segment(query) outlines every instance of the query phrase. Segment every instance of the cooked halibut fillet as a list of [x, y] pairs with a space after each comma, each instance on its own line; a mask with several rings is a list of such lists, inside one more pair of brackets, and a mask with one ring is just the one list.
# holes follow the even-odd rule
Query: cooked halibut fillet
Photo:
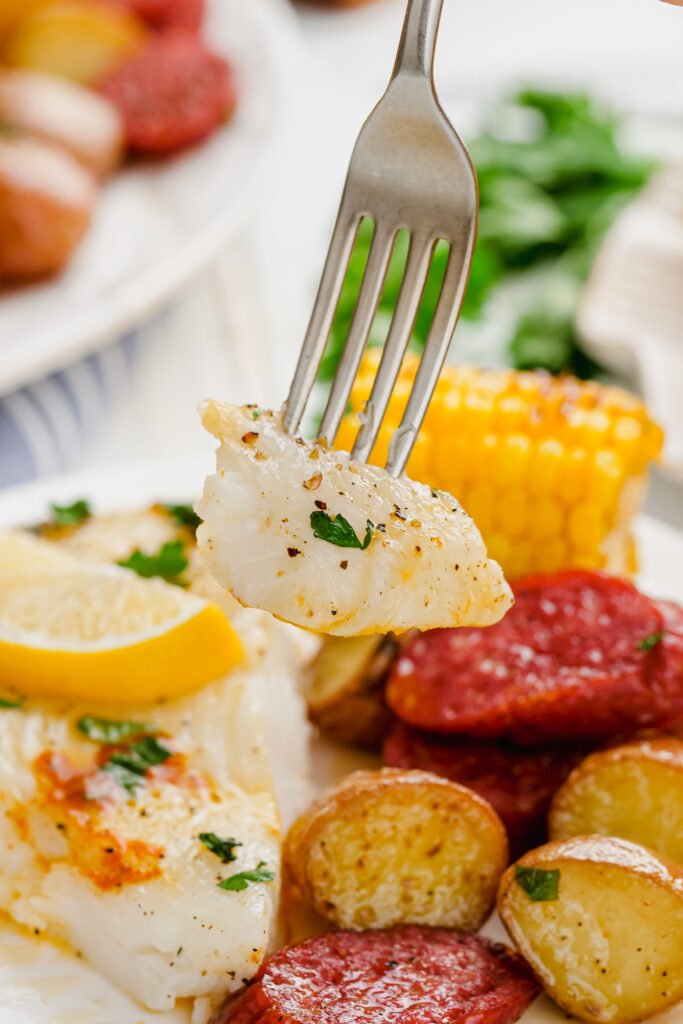
[[499, 565], [490, 559], [474, 522], [451, 496], [405, 478], [393, 479], [382, 469], [353, 461], [348, 454], [330, 449], [322, 442], [308, 443], [287, 434], [277, 414], [210, 401], [201, 409], [204, 426], [221, 442], [217, 454], [217, 473], [206, 480], [203, 499], [196, 508], [204, 522], [198, 531], [199, 546], [216, 578], [243, 604], [264, 609], [289, 622], [314, 631], [346, 636], [447, 626], [486, 626], [499, 620], [513, 601]]
[[[307, 794], [302, 770], [308, 737], [294, 680], [297, 660], [283, 627], [261, 613], [241, 625], [247, 660], [225, 678], [188, 697], [160, 707], [106, 709], [43, 703], [0, 709], [0, 907], [17, 922], [64, 941], [90, 961], [95, 969], [153, 1010], [168, 1010], [182, 997], [224, 997], [255, 973], [274, 932], [279, 891], [280, 821], [272, 776], [279, 771], [287, 778], [287, 820], [300, 811]], [[90, 715], [142, 723], [172, 756], [148, 770], [142, 782], [128, 793], [117, 776], [101, 769], [116, 753], [130, 753], [129, 740], [112, 746], [85, 736], [76, 726], [81, 717]], [[282, 770], [269, 738], [271, 731], [265, 709], [269, 700], [280, 715], [280, 749], [287, 744], [298, 752]], [[219, 880], [258, 868], [275, 876], [228, 892], [218, 887]], [[235, 841], [233, 862], [225, 863], [199, 839], [200, 832]]]

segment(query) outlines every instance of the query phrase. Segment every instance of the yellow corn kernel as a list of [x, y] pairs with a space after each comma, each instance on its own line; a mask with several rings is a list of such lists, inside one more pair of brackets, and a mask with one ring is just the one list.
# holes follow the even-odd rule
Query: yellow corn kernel
[[478, 391], [473, 390], [464, 394], [462, 413], [464, 420], [467, 424], [467, 430], [470, 437], [482, 435], [491, 430], [493, 425], [494, 403], [492, 398]]
[[554, 572], [571, 564], [569, 548], [563, 539], [557, 538], [545, 542], [537, 547], [530, 557], [535, 571], [546, 572]]
[[509, 552], [507, 552], [504, 563], [505, 567], [505, 572], [509, 579], [513, 579], [527, 574], [530, 570], [534, 549], [534, 544], [530, 541], [517, 538], [513, 538], [510, 543]]
[[613, 445], [615, 450], [623, 459], [628, 469], [637, 466], [638, 458], [640, 452], [644, 434], [642, 425], [634, 416], [622, 416], [615, 421], [613, 429]]
[[537, 540], [543, 540], [556, 537], [561, 537], [563, 533], [564, 515], [564, 510], [558, 501], [550, 497], [540, 497], [531, 503], [528, 520], [528, 528], [531, 538]]
[[557, 495], [561, 501], [570, 506], [574, 504], [586, 493], [588, 468], [590, 460], [585, 449], [578, 447], [567, 451], [565, 461], [557, 484]]
[[569, 513], [568, 528], [569, 539], [573, 547], [584, 553], [588, 553], [597, 550], [606, 536], [608, 529], [606, 521], [599, 508], [591, 502], [585, 501], [576, 505]]
[[493, 523], [493, 511], [496, 498], [494, 487], [487, 483], [477, 483], [464, 489], [462, 503], [465, 509], [475, 521], [482, 533], [490, 534]]
[[340, 428], [335, 441], [335, 447], [345, 451], [350, 451], [354, 443], [358, 428], [358, 424], [355, 416], [346, 416], [342, 421]]
[[625, 472], [622, 462], [614, 451], [608, 449], [604, 449], [596, 453], [588, 468], [587, 492], [596, 503], [602, 508], [605, 515], [611, 522], [616, 514], [619, 500], [625, 481]]
[[502, 487], [507, 487], [513, 485], [525, 485], [528, 477], [532, 451], [532, 445], [529, 438], [521, 434], [514, 434], [501, 438], [496, 455], [495, 471], [497, 484]]
[[369, 461], [375, 465], [384, 466], [387, 461], [391, 439], [396, 429], [396, 424], [385, 422], [380, 429], [378, 436]]
[[496, 530], [511, 538], [519, 538], [527, 529], [529, 517], [529, 495], [522, 487], [513, 487], [501, 492], [496, 506], [494, 510], [494, 526]]
[[530, 463], [529, 488], [532, 494], [553, 494], [557, 493], [561, 476], [564, 470], [566, 449], [559, 441], [553, 438], [547, 438], [540, 442], [532, 453]]
[[524, 431], [528, 428], [529, 414], [529, 406], [521, 396], [509, 395], [502, 398], [498, 401], [494, 416], [495, 429], [501, 434], [516, 433]]
[[489, 556], [503, 566], [508, 566], [513, 556], [514, 544], [503, 533], [491, 533], [486, 536], [487, 549]]
[[432, 469], [431, 458], [431, 451], [433, 444], [428, 434], [423, 431], [418, 435], [416, 440], [408, 462], [406, 471], [408, 476], [412, 479], [420, 481], [431, 485], [435, 475]]

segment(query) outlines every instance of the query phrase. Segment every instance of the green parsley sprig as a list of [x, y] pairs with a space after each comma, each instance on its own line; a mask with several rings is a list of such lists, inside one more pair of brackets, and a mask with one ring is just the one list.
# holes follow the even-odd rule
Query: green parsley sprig
[[202, 844], [212, 853], [219, 857], [223, 863], [228, 863], [236, 860], [235, 848], [244, 845], [239, 841], [232, 838], [222, 839], [212, 832], [201, 832], [198, 837]]
[[169, 583], [180, 586], [186, 586], [185, 582], [180, 578], [188, 565], [188, 560], [184, 554], [182, 540], [164, 543], [156, 555], [148, 555], [137, 549], [127, 558], [119, 561], [118, 565], [131, 569], [144, 578], [160, 577]]
[[244, 871], [231, 876], [218, 883], [218, 887], [224, 890], [231, 891], [242, 891], [246, 889], [250, 883], [265, 883], [273, 881], [275, 877], [274, 873], [268, 870], [264, 870], [265, 861], [260, 861], [256, 869]]
[[366, 525], [366, 532], [363, 542], [359, 539], [350, 523], [341, 515], [331, 516], [326, 511], [316, 510], [310, 514], [310, 523], [315, 537], [326, 541], [340, 547], [353, 548], [361, 550], [366, 550], [372, 539], [375, 527], [373, 523], [368, 519]]
[[59, 525], [75, 525], [84, 521], [92, 516], [91, 508], [89, 502], [84, 499], [76, 500], [72, 505], [64, 506], [60, 506], [53, 503], [50, 505], [52, 511], [53, 521]]
[[520, 886], [532, 901], [551, 901], [558, 898], [558, 893], [560, 874], [560, 869], [547, 870], [539, 868], [530, 868], [516, 863], [515, 868], [515, 879]]

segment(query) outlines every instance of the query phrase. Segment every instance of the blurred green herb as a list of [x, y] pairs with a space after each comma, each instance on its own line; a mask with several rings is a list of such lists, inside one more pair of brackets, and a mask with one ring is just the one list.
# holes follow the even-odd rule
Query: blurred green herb
[[120, 566], [131, 569], [144, 578], [160, 577], [170, 583], [181, 586], [185, 586], [184, 582], [180, 580], [180, 576], [187, 567], [188, 561], [183, 552], [183, 545], [182, 540], [164, 543], [156, 555], [148, 555], [137, 549], [127, 558], [118, 562]]
[[646, 653], [650, 652], [661, 643], [666, 632], [662, 630], [647, 636], [637, 641], [636, 646], [638, 649]]
[[149, 733], [155, 731], [152, 726], [137, 722], [126, 720], [114, 720], [90, 716], [85, 716], [77, 721], [77, 730], [93, 741], [111, 744], [119, 743], [131, 737]]
[[190, 504], [177, 504], [175, 505], [166, 505], [166, 510], [174, 519], [178, 526], [186, 526], [195, 532], [202, 521]]
[[[543, 272], [540, 287], [532, 289], [509, 339], [508, 361], [518, 369], [542, 367], [555, 374], [568, 369], [583, 377], [593, 376], [601, 368], [582, 351], [573, 323], [579, 293], [599, 244], [617, 213], [645, 183], [655, 166], [653, 162], [629, 155], [619, 143], [620, 120], [586, 95], [526, 89], [490, 107], [480, 135], [467, 141], [478, 175], [480, 199], [479, 227], [471, 274], [461, 314], [464, 320], [477, 321], [497, 286], [531, 270]], [[350, 326], [373, 235], [372, 223], [366, 219], [361, 225], [318, 379], [324, 383], [332, 379]], [[383, 345], [397, 299], [408, 249], [407, 232], [399, 233], [368, 344]], [[420, 349], [427, 338], [448, 256], [448, 245], [439, 242], [413, 331], [411, 347]]]
[[91, 509], [88, 500], [81, 499], [68, 506], [59, 506], [55, 504], [51, 504], [51, 508], [54, 522], [60, 525], [75, 525], [91, 517]]

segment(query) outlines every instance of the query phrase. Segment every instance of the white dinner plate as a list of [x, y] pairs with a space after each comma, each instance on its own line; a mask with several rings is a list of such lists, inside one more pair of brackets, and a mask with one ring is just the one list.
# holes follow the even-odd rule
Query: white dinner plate
[[241, 226], [277, 171], [277, 153], [287, 119], [298, 62], [299, 42], [296, 20], [288, 0], [208, 0], [205, 36], [212, 49], [229, 59], [236, 72], [239, 101], [235, 117], [206, 142], [183, 154], [157, 164], [128, 166], [103, 186], [93, 224], [66, 270], [48, 282], [0, 293], [0, 396], [65, 366], [143, 322], [181, 286], [215, 256]]
[[[194, 1024], [188, 1006], [179, 1006], [173, 1012], [153, 1013], [145, 1010], [89, 968], [86, 962], [42, 939], [34, 938], [0, 917], [0, 1024]], [[47, 516], [50, 502], [63, 504], [87, 497], [96, 512], [141, 506], [154, 501], [189, 501], [199, 495], [204, 477], [214, 463], [209, 451], [205, 457], [131, 464], [57, 477], [0, 491], [0, 526], [24, 525], [39, 521]], [[652, 518], [642, 517], [637, 530], [641, 566], [640, 585], [650, 594], [683, 601], [683, 533]], [[330, 750], [316, 761], [325, 774], [339, 774], [369, 764], [367, 756]], [[522, 1024], [566, 1024], [567, 1016], [543, 996], [522, 1016]], [[683, 1024], [683, 1005], [653, 1019], [656, 1024]], [[496, 939], [506, 938], [500, 923], [494, 916], [483, 931]]]

